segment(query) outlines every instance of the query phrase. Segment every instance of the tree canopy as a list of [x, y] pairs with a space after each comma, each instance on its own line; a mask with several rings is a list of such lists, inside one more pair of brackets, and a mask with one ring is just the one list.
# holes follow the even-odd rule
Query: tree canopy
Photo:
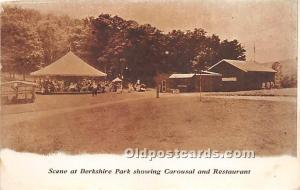
[[2, 57], [1, 55], [2, 70], [7, 72], [28, 73], [50, 64], [71, 50], [80, 57], [97, 68], [106, 72], [111, 79], [118, 76], [124, 76], [124, 79], [132, 81], [139, 79], [148, 84], [152, 84], [154, 76], [160, 73], [180, 73], [195, 72], [208, 67], [223, 59], [232, 59], [245, 60], [245, 50], [237, 40], [222, 40], [215, 34], [209, 36], [204, 29], [199, 28], [189, 31], [174, 30], [168, 33], [164, 33], [155, 27], [148, 24], [139, 24], [135, 21], [131, 20], [126, 20], [120, 17], [107, 14], [101, 14], [96, 18], [92, 17], [81, 19], [73, 19], [67, 16], [57, 16], [49, 14], [42, 14], [35, 10], [27, 9], [16, 7], [4, 6], [4, 10], [1, 15], [1, 47]]

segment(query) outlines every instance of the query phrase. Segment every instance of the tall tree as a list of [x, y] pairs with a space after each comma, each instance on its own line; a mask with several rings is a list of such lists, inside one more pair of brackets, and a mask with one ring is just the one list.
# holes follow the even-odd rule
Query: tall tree
[[228, 59], [245, 60], [246, 58], [245, 52], [247, 51], [242, 47], [242, 46], [237, 40], [227, 41], [229, 40], [225, 40], [221, 42], [219, 52], [221, 58], [224, 59]]
[[133, 81], [139, 79], [149, 84], [153, 84], [153, 77], [159, 73], [187, 73], [202, 70], [225, 58], [243, 60], [245, 59], [245, 50], [237, 40], [222, 40], [216, 35], [208, 36], [204, 30], [199, 28], [189, 31], [174, 30], [166, 34], [161, 32], [160, 30], [148, 24], [140, 25], [136, 22], [132, 20], [126, 20], [120, 17], [107, 14], [100, 14], [97, 18], [91, 17], [80, 20], [76, 19], [72, 19], [67, 16], [56, 16], [49, 14], [43, 15], [38, 12], [33, 10], [14, 7], [4, 7], [4, 11], [1, 15], [2, 47], [1, 46], [2, 56], [3, 71], [15, 71], [24, 73], [28, 73], [33, 70], [51, 63], [62, 56], [69, 51], [73, 51], [83, 59], [97, 68], [105, 71], [110, 79], [119, 76], [124, 76], [126, 80]]
[[40, 39], [43, 52], [43, 63], [44, 65], [48, 65], [62, 56], [69, 50], [71, 45], [69, 41], [69, 37], [75, 25], [76, 20], [72, 19], [67, 16], [62, 16], [58, 17], [51, 14], [46, 14], [48, 15], [44, 15], [42, 20], [37, 24], [37, 30]]
[[13, 7], [4, 7], [4, 11], [1, 15], [1, 47], [2, 55], [1, 57], [4, 71], [22, 73], [25, 80], [25, 74], [36, 69], [40, 63], [42, 58], [41, 46], [41, 42], [35, 27], [33, 23], [37, 23], [41, 19], [41, 15], [37, 11], [24, 9]]

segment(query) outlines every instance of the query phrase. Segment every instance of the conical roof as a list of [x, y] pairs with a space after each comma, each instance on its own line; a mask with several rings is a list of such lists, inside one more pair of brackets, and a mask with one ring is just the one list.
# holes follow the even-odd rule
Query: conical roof
[[72, 52], [71, 51], [56, 61], [49, 65], [37, 71], [31, 73], [32, 76], [69, 76], [88, 77], [103, 77], [108, 75], [96, 69], [85, 62], [77, 56]]

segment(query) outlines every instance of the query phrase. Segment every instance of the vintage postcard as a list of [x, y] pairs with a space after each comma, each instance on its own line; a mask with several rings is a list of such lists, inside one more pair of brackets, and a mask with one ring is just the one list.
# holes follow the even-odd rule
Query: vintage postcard
[[0, 189], [6, 190], [109, 189], [280, 189], [296, 190], [300, 188], [300, 166], [297, 143], [297, 122], [299, 110], [297, 106], [298, 52], [298, 0], [99, 0], [19, 0], [1, 2], [1, 130]]

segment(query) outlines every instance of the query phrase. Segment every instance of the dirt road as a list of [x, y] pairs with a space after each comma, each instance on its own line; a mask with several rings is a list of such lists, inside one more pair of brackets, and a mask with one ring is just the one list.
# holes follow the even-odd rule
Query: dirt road
[[263, 101], [207, 97], [203, 97], [203, 101], [199, 102], [197, 94], [191, 95], [162, 95], [160, 99], [155, 99], [155, 93], [150, 92], [142, 94], [103, 94], [97, 97], [92, 97], [88, 95], [80, 96], [67, 95], [63, 96], [38, 96], [40, 100], [33, 104], [11, 106], [4, 107], [2, 118], [5, 124], [1, 126], [2, 147], [14, 149], [18, 151], [26, 151], [46, 154], [57, 151], [62, 151], [74, 154], [86, 152], [91, 153], [120, 153], [129, 147], [135, 148], [164, 149], [184, 149], [193, 150], [209, 148], [222, 151], [236, 149], [242, 149], [255, 150], [258, 155], [267, 155], [296, 154], [296, 109], [295, 102]]

